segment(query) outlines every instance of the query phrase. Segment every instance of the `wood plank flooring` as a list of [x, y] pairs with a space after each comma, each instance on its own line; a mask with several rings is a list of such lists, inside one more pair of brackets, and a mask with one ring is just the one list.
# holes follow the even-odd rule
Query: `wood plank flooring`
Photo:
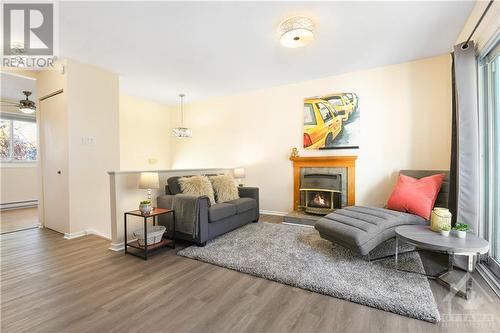
[[8, 210], [0, 211], [0, 233], [10, 232], [13, 231], [33, 227], [38, 225], [38, 210], [35, 206], [35, 208], [25, 208]]
[[[431, 285], [444, 321], [436, 325], [292, 287], [201, 262], [177, 256], [173, 250], [158, 254], [147, 261], [108, 250], [109, 241], [93, 235], [65, 241], [62, 235], [47, 229], [33, 229], [1, 235], [1, 332], [14, 332], [322, 332], [499, 332], [499, 300], [479, 276], [475, 274], [474, 299], [468, 302], [456, 297], [448, 299], [446, 290], [432, 281]], [[279, 223], [280, 218], [263, 216], [263, 220]]]

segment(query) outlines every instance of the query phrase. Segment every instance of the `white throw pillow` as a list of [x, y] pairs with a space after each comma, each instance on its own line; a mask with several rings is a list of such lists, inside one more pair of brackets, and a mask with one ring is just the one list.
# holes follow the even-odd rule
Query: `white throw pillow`
[[180, 188], [183, 194], [187, 194], [199, 196], [207, 196], [212, 204], [215, 204], [214, 190], [213, 189], [212, 184], [209, 179], [205, 176], [193, 176], [191, 177], [185, 177], [179, 178], [178, 183], [179, 181]]
[[217, 203], [225, 202], [237, 199], [239, 198], [239, 194], [238, 189], [236, 183], [234, 179], [231, 175], [219, 175], [217, 176], [211, 176], [210, 179], [217, 199]]

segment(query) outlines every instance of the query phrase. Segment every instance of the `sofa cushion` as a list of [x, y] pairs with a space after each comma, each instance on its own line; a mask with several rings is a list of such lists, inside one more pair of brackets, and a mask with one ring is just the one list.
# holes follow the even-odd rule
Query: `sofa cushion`
[[169, 192], [173, 195], [182, 193], [181, 190], [178, 180], [183, 177], [175, 176], [167, 179], [167, 183]]
[[244, 197], [245, 198], [241, 198], [234, 200], [232, 200], [225, 203], [230, 204], [237, 206], [236, 207], [237, 213], [239, 214], [248, 211], [252, 209], [256, 209], [257, 207], [257, 202], [256, 200], [252, 198], [248, 198]]
[[231, 201], [239, 198], [239, 194], [238, 189], [236, 183], [234, 179], [231, 175], [216, 175], [218, 176], [213, 176], [209, 178], [212, 183], [213, 188], [215, 193], [216, 200], [218, 203]]
[[193, 176], [191, 177], [183, 177], [178, 180], [182, 193], [183, 194], [187, 194], [199, 196], [207, 196], [212, 204], [215, 204], [214, 192], [210, 180], [205, 176]]
[[209, 222], [215, 222], [223, 219], [237, 214], [237, 206], [232, 204], [226, 203], [218, 203], [209, 207], [208, 212], [209, 218]]

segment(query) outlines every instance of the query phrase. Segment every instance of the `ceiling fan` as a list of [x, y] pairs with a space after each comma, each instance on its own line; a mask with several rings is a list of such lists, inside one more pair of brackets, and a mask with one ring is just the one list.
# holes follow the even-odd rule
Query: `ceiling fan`
[[32, 93], [29, 91], [23, 91], [23, 93], [26, 97], [26, 98], [19, 101], [19, 103], [11, 102], [12, 101], [7, 101], [1, 100], [2, 106], [5, 106], [18, 107], [20, 111], [27, 114], [31, 114], [35, 112], [36, 110], [36, 105], [34, 101], [30, 100], [29, 101], [29, 97]]

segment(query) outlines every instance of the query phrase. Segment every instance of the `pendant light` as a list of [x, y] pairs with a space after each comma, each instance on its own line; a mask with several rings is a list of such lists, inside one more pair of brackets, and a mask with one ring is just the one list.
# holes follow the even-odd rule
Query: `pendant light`
[[189, 128], [183, 127], [183, 99], [185, 96], [185, 94], [178, 94], [181, 99], [180, 109], [181, 111], [181, 127], [177, 127], [172, 129], [172, 133], [175, 137], [180, 138], [191, 138], [192, 136], [192, 130]]

